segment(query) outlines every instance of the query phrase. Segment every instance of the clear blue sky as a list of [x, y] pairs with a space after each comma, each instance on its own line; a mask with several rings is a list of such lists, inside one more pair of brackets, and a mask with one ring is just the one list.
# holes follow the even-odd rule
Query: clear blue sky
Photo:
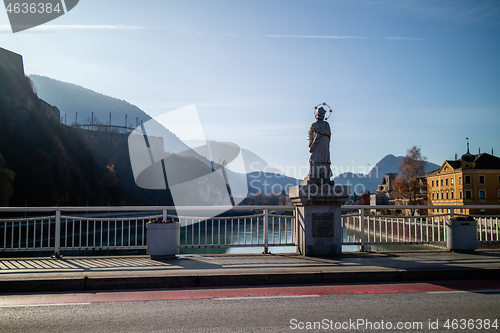
[[338, 169], [352, 167], [361, 172], [388, 154], [403, 155], [413, 145], [419, 146], [429, 161], [439, 164], [465, 152], [465, 136], [470, 138], [471, 150], [500, 154], [500, 1], [496, 0], [413, 0], [394, 1], [384, 0], [249, 0], [245, 1], [165, 0], [80, 0], [79, 4], [67, 14], [38, 28], [12, 35], [5, 10], [0, 9], [0, 46], [24, 55], [26, 73], [43, 75], [80, 85], [110, 96], [126, 100], [154, 116], [179, 107], [196, 104], [207, 139], [233, 142], [256, 153], [274, 167], [297, 169], [308, 166], [307, 131], [314, 119], [313, 106], [326, 101], [335, 110], [330, 122], [333, 133], [331, 145], [332, 165]]

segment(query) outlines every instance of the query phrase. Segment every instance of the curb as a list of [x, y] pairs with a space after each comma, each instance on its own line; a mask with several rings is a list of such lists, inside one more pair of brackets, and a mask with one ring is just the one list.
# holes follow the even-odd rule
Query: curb
[[444, 280], [500, 279], [500, 268], [492, 269], [461, 269], [439, 270], [425, 270], [407, 271], [403, 270], [348, 272], [331, 272], [297, 273], [293, 274], [285, 273], [245, 274], [223, 275], [206, 275], [120, 278], [76, 278], [62, 279], [1, 281], [0, 286], [0, 293], [43, 292], [93, 291], [106, 290], [147, 289], [197, 287], [213, 287], [255, 285], [311, 284], [332, 283], [375, 283]]

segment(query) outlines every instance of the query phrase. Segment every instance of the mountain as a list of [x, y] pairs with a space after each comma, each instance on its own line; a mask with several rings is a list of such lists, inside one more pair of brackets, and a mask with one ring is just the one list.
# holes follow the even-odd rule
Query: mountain
[[[145, 190], [137, 186], [133, 177], [127, 143], [128, 135], [112, 132], [92, 131], [66, 126], [60, 123], [60, 110], [39, 98], [33, 91], [33, 82], [25, 76], [22, 56], [4, 49], [0, 48], [0, 158], [0, 174], [9, 174], [8, 180], [0, 176], [0, 204], [15, 206], [96, 205], [171, 205], [172, 200], [169, 192]], [[3, 195], [7, 187], [7, 196]]]
[[92, 117], [92, 111], [94, 116], [94, 123], [108, 124], [111, 115], [111, 125], [121, 126], [125, 126], [125, 119], [127, 119], [127, 127], [137, 127], [137, 123], [149, 121], [152, 118], [142, 110], [126, 101], [107, 96], [75, 84], [59, 81], [48, 77], [36, 75], [29, 76], [34, 85], [35, 91], [39, 98], [47, 102], [52, 105], [56, 105], [61, 113], [62, 123], [69, 125], [76, 123], [81, 124], [90, 124]]
[[[29, 76], [33, 84], [33, 88], [38, 97], [57, 107], [60, 111], [61, 122], [74, 127], [79, 127], [75, 125], [91, 124], [92, 118], [94, 124], [105, 124], [102, 129], [108, 131], [107, 125], [109, 122], [111, 113], [111, 125], [116, 126], [125, 126], [125, 119], [127, 123], [128, 130], [123, 130], [119, 128], [114, 128], [114, 132], [123, 133], [129, 133], [131, 128], [135, 128], [143, 122], [148, 133], [148, 136], [161, 136], [164, 146], [161, 148], [171, 152], [186, 151], [190, 149], [174, 134], [154, 120], [146, 113], [136, 106], [125, 101], [108, 96], [74, 84], [57, 80], [43, 76], [35, 75]], [[200, 157], [203, 163], [210, 164], [204, 160]], [[87, 126], [80, 126], [83, 128], [90, 128]]]
[[[78, 124], [88, 123], [94, 111], [94, 119], [98, 119], [101, 123], [104, 121], [109, 122], [109, 114], [112, 113], [112, 125], [120, 124], [127, 114], [129, 126], [135, 127], [135, 117], [145, 122], [152, 118], [139, 108], [124, 101], [101, 94], [77, 85], [37, 75], [29, 75], [38, 96], [49, 103], [58, 107], [64, 122], [64, 115], [67, 115], [67, 125], [73, 124], [76, 120], [76, 116], [78, 112]], [[241, 152], [244, 161], [247, 174], [249, 193], [254, 194], [258, 192], [266, 194], [272, 193], [280, 193], [282, 188], [288, 190], [290, 184], [297, 185], [298, 180], [280, 175], [278, 169], [270, 167], [267, 162], [256, 154], [242, 147]], [[166, 151], [181, 151], [189, 149], [174, 135], [158, 123], [154, 125], [150, 122], [145, 125], [147, 130], [153, 129], [162, 137]], [[211, 166], [210, 162], [204, 155], [197, 158], [206, 165]], [[229, 178], [238, 177], [232, 171], [228, 170]]]
[[[399, 173], [399, 166], [402, 162], [405, 156], [396, 156], [389, 154], [383, 158], [370, 170], [369, 175], [375, 178], [382, 177], [388, 173]], [[441, 166], [431, 162], [425, 161], [425, 174], [435, 170]]]
[[[380, 183], [381, 184], [384, 175], [388, 173], [399, 173], [399, 165], [402, 163], [404, 156], [395, 156], [391, 154], [388, 154], [379, 161], [367, 174], [347, 172], [341, 174], [334, 178], [335, 183], [341, 185], [351, 185], [351, 193], [361, 193], [367, 191], [374, 193]], [[441, 166], [434, 163], [426, 161], [425, 173], [428, 173], [439, 168]]]
[[[143, 121], [148, 131], [149, 143], [162, 143], [158, 148], [182, 153], [170, 160], [168, 167], [186, 179], [195, 175], [204, 175], [211, 172], [211, 163], [203, 156], [189, 153], [188, 148], [182, 141], [138, 108], [124, 101], [109, 97], [80, 86], [37, 75], [25, 77], [22, 56], [0, 48], [0, 175], [9, 175], [0, 179], [0, 204], [39, 206], [68, 205], [173, 205], [170, 191], [143, 189], [136, 185], [133, 175], [128, 146], [128, 134], [124, 131], [116, 131], [103, 125], [93, 131], [83, 127], [64, 125], [80, 125], [91, 122], [92, 112], [94, 117], [94, 124], [109, 122], [109, 113], [112, 114], [112, 126], [128, 118], [128, 127], [135, 127], [135, 117]], [[278, 192], [298, 181], [272, 173], [279, 170], [271, 168], [261, 157], [245, 149], [241, 149], [248, 175], [237, 174], [227, 169], [227, 179], [244, 176], [252, 183], [248, 185], [251, 194]], [[196, 188], [191, 192], [190, 197], [205, 196], [208, 201], [215, 194], [208, 188]], [[245, 193], [232, 193], [240, 197]]]
[[[137, 186], [133, 176], [128, 148], [127, 134], [114, 131], [93, 131], [64, 125], [59, 122], [66, 117], [67, 124], [75, 123], [78, 112], [78, 125], [90, 119], [94, 111], [94, 118], [103, 123], [109, 122], [109, 113], [112, 113], [112, 125], [125, 125], [126, 114], [129, 127], [135, 127], [135, 121], [150, 121], [151, 117], [135, 106], [125, 101], [110, 97], [76, 85], [36, 75], [25, 77], [21, 56], [0, 48], [0, 174], [9, 175], [8, 182], [0, 177], [0, 200], [5, 187], [12, 191], [10, 205], [27, 205], [49, 206], [58, 204], [62, 205], [173, 204], [169, 191], [147, 190]], [[245, 164], [249, 195], [277, 193], [299, 184], [301, 180], [281, 175], [277, 169], [272, 168], [259, 156], [245, 149], [241, 149]], [[351, 192], [375, 191], [386, 173], [397, 173], [404, 156], [386, 155], [367, 174], [343, 173], [334, 179], [336, 184], [351, 185]], [[160, 147], [168, 151], [183, 151], [187, 146], [173, 134], [155, 122], [148, 122], [162, 130], [156, 134], [163, 143]], [[188, 156], [180, 156], [183, 161], [178, 165], [187, 165], [180, 171], [196, 169], [199, 175], [211, 173], [211, 164], [204, 156], [191, 156], [191, 162], [186, 163]], [[436, 169], [439, 165], [427, 162], [426, 173]], [[228, 179], [242, 175], [228, 169]], [[200, 189], [197, 194], [209, 193]], [[237, 197], [242, 193], [234, 193]]]

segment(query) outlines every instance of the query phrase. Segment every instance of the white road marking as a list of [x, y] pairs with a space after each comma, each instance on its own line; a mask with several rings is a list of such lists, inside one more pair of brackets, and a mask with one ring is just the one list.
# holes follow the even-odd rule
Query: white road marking
[[55, 303], [53, 304], [30, 304], [10, 305], [0, 305], [0, 308], [8, 308], [27, 307], [44, 307], [57, 306], [61, 306], [76, 305], [74, 306], [81, 305], [89, 305], [93, 303]]
[[257, 299], [268, 299], [273, 298], [277, 299], [282, 298], [296, 298], [315, 297], [321, 297], [321, 295], [291, 295], [285, 296], [287, 295], [283, 296], [252, 296], [238, 297], [214, 298], [217, 300], [238, 300]]
[[433, 291], [427, 292], [425, 293], [432, 294], [437, 294], [456, 293], [500, 293], [500, 290], [469, 290], [465, 291], [459, 290], [455, 290], [451, 291]]

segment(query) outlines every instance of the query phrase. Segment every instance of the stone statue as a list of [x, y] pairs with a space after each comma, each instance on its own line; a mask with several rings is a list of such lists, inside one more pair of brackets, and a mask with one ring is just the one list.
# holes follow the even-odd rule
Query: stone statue
[[330, 142], [331, 132], [329, 124], [325, 119], [326, 110], [321, 106], [316, 113], [316, 121], [311, 126], [309, 132], [309, 152], [311, 153], [309, 161], [310, 163], [310, 170], [308, 175], [305, 180], [310, 182], [319, 183], [329, 183], [332, 175], [330, 167], [331, 162], [330, 159]]
[[330, 142], [331, 132], [329, 124], [325, 121], [330, 118], [325, 116], [326, 112], [331, 112], [331, 107], [324, 103], [315, 107], [315, 113], [316, 121], [310, 127], [309, 133], [310, 169], [309, 173], [301, 184], [289, 188], [289, 197], [296, 209], [297, 237], [297, 252], [305, 256], [321, 256], [342, 255], [342, 246], [343, 232], [341, 218], [341, 205], [345, 203], [350, 194], [348, 185], [335, 185], [331, 179], [332, 175], [330, 167]]

